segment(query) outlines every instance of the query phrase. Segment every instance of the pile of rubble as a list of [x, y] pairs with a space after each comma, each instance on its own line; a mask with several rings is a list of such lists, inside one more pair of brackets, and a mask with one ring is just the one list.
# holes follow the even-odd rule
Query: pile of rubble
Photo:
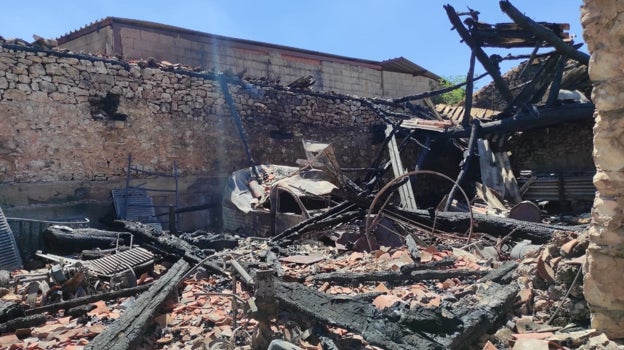
[[[584, 234], [559, 231], [544, 245], [505, 242], [499, 245], [500, 254], [477, 233], [470, 244], [458, 236], [432, 238], [431, 233], [411, 233], [392, 246], [381, 245], [370, 251], [351, 249], [324, 239], [327, 231], [318, 231], [287, 245], [263, 238], [214, 235], [214, 241], [224, 247], [223, 240], [232, 243], [217, 252], [210, 248], [200, 249], [177, 237], [138, 223], [116, 221], [115, 231], [49, 228], [46, 235], [66, 233], [74, 239], [116, 236], [118, 247], [98, 258], [92, 249], [66, 256], [38, 253], [38, 259], [47, 261], [44, 267], [30, 271], [14, 271], [5, 282], [0, 310], [3, 349], [61, 349], [144, 348], [189, 349], [280, 348], [275, 339], [303, 349], [364, 349], [455, 348], [512, 349], [619, 348], [603, 336], [588, 328], [589, 312], [583, 299], [581, 271], [587, 240]], [[344, 223], [332, 231], [349, 230], [343, 226], [362, 224], [357, 222]], [[102, 259], [112, 259], [113, 263], [101, 263]], [[517, 259], [509, 258], [509, 254], [522, 256]]]

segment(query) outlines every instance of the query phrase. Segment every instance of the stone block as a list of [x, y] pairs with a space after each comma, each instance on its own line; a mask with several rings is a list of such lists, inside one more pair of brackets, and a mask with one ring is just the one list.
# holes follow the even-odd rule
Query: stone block
[[599, 332], [603, 332], [611, 339], [624, 339], [624, 310], [604, 310], [600, 309], [598, 310], [594, 309], [591, 315], [591, 328], [595, 329]]
[[619, 322], [624, 322], [624, 294], [620, 293], [613, 293], [613, 291], [620, 291], [624, 290], [624, 278], [613, 278], [614, 271], [624, 271], [624, 251], [605, 246], [599, 246], [591, 242], [588, 252], [586, 268], [584, 279], [584, 295], [587, 301], [590, 306], [597, 306], [602, 309], [614, 310], [618, 310], [622, 312], [622, 318]]

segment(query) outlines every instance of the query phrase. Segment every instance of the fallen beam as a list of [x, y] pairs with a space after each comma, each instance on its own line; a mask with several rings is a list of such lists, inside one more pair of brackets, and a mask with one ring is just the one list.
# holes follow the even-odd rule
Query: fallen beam
[[[554, 233], [559, 231], [570, 232], [580, 232], [586, 229], [586, 226], [563, 226], [551, 225], [522, 221], [509, 218], [473, 213], [474, 231], [485, 233], [495, 236], [500, 237], [504, 236], [514, 230], [514, 237], [519, 238], [529, 239], [535, 243], [546, 243]], [[466, 232], [470, 226], [470, 217], [468, 213], [462, 212], [436, 212], [435, 225], [436, 230], [452, 232]], [[427, 210], [407, 211], [393, 208], [394, 213], [388, 213], [390, 218], [398, 213], [404, 217], [429, 226], [433, 225], [434, 219]]]
[[394, 350], [421, 349], [445, 349], [445, 347], [426, 337], [413, 331], [407, 327], [394, 323], [389, 320], [369, 302], [355, 299], [338, 300], [316, 290], [297, 283], [277, 283], [276, 288], [276, 296], [280, 302], [280, 308], [285, 308], [301, 314], [308, 319], [312, 319], [329, 326], [335, 326], [343, 328], [361, 335], [371, 344], [387, 349]]
[[103, 301], [124, 297], [132, 296], [147, 290], [152, 284], [146, 284], [135, 287], [128, 288], [117, 291], [86, 296], [84, 297], [76, 298], [61, 302], [42, 306], [25, 310], [25, 314], [28, 315], [42, 314], [46, 312], [53, 312], [64, 309], [66, 310], [75, 307], [91, 303], [102, 300]]
[[0, 334], [17, 331], [15, 330], [19, 329], [28, 328], [40, 326], [46, 323], [47, 319], [46, 315], [32, 315], [17, 318], [9, 320], [0, 324]]
[[485, 334], [496, 325], [504, 322], [508, 314], [512, 309], [519, 288], [515, 282], [509, 285], [502, 285], [494, 283], [485, 288], [479, 288], [479, 292], [475, 296], [476, 305], [466, 306], [471, 303], [467, 301], [455, 303], [459, 306], [451, 311], [461, 320], [461, 330], [455, 335], [449, 338], [450, 342], [446, 344], [448, 349], [462, 349], [466, 348], [467, 344], [474, 344], [479, 338]]
[[161, 305], [177, 287], [178, 284], [185, 275], [189, 268], [189, 264], [181, 259], [173, 265], [164, 276], [160, 277], [151, 287], [148, 291], [139, 296], [134, 303], [133, 307], [127, 310], [112, 324], [105, 328], [103, 332], [96, 336], [85, 348], [86, 350], [109, 349], [119, 349], [121, 350], [137, 348], [141, 341], [153, 315]]
[[489, 272], [485, 270], [453, 269], [446, 270], [415, 270], [404, 273], [399, 273], [392, 271], [385, 271], [362, 273], [343, 273], [339, 272], [331, 273], [323, 273], [311, 276], [305, 279], [320, 282], [328, 282], [354, 284], [368, 282], [416, 282], [426, 280], [445, 280], [451, 278], [461, 278], [473, 276], [483, 277]]
[[[504, 236], [515, 230], [514, 237], [529, 239], [536, 243], [546, 243], [556, 231], [576, 232], [580, 232], [586, 229], [586, 226], [563, 226], [551, 225], [522, 221], [509, 218], [473, 213], [473, 217], [474, 231], [488, 234], [499, 237]], [[417, 223], [432, 227], [435, 219], [435, 228], [438, 230], [452, 232], [466, 232], [471, 224], [471, 219], [469, 213], [461, 212], [435, 212], [435, 217], [427, 210], [415, 210], [409, 211], [399, 209], [393, 206], [386, 206], [383, 213], [391, 219], [395, 218], [405, 223], [404, 219], [412, 220]], [[369, 198], [354, 195], [340, 190], [331, 192], [335, 195], [346, 199], [363, 208], [369, 208], [371, 201]]]
[[103, 249], [114, 248], [119, 241], [119, 245], [129, 244], [130, 238], [128, 234], [123, 234], [119, 232], [114, 232], [88, 228], [72, 229], [61, 226], [51, 226], [42, 232], [43, 240], [45, 244], [46, 253], [59, 254], [63, 255], [87, 250], [99, 248]]

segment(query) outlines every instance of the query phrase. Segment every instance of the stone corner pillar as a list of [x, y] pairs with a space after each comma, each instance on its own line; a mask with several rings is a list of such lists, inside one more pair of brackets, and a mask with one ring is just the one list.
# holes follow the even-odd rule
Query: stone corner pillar
[[624, 58], [624, 1], [616, 0], [585, 0], [581, 10], [581, 20], [583, 28], [583, 35], [591, 55], [589, 73], [593, 86], [592, 99], [596, 106], [594, 134], [594, 160], [597, 170], [594, 180], [597, 192], [592, 211], [592, 221], [590, 229], [590, 245], [587, 251], [587, 260], [584, 267], [584, 294], [591, 310], [591, 326], [599, 331], [605, 332], [610, 339], [624, 339]]

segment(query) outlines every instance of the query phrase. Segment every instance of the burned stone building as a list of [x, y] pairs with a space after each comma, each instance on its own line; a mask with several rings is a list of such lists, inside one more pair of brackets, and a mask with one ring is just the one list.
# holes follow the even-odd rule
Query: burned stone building
[[[152, 193], [155, 201], [162, 205], [212, 207], [183, 215], [180, 221], [185, 229], [218, 226], [220, 197], [224, 178], [233, 171], [249, 165], [249, 160], [225, 99], [223, 80], [246, 129], [249, 149], [256, 163], [292, 164], [303, 156], [302, 139], [332, 142], [342, 167], [366, 167], [376, 151], [379, 138], [383, 139], [383, 122], [364, 99], [377, 96], [386, 98], [427, 91], [438, 86], [438, 76], [403, 58], [379, 62], [350, 58], [286, 47], [218, 36], [142, 21], [108, 18], [58, 39], [62, 51], [8, 40], [2, 43], [0, 58], [0, 111], [3, 127], [1, 159], [2, 177], [1, 203], [9, 215], [48, 218], [89, 217], [95, 225], [104, 211], [110, 214], [112, 189], [127, 188], [131, 177], [146, 177], [150, 187], [177, 193]], [[283, 86], [303, 76], [312, 76], [315, 83], [306, 88]], [[170, 174], [177, 176], [149, 177], [149, 173]], [[95, 56], [77, 52], [93, 52]]]
[[[292, 222], [272, 238], [230, 238], [232, 250], [215, 254], [175, 235], [175, 226], [164, 231], [130, 221], [115, 221], [117, 232], [71, 231], [71, 243], [78, 235], [104, 237], [154, 261], [146, 246], [179, 261], [157, 267], [170, 270], [143, 294], [138, 303], [150, 308], [132, 308], [111, 327], [89, 329], [89, 340], [76, 338], [86, 333], [59, 327], [55, 347], [78, 343], [97, 350], [107, 343], [139, 343], [167, 295], [184, 281], [184, 291], [172, 313], [162, 317], [151, 338], [161, 344], [235, 340], [230, 324], [238, 324], [238, 304], [214, 299], [206, 291], [239, 300], [250, 297], [247, 287], [265, 300], [250, 299], [249, 307], [263, 310], [243, 316], [269, 333], [267, 313], [280, 322], [275, 301], [289, 314], [322, 323], [312, 330], [317, 345], [353, 340], [364, 348], [461, 348], [483, 339], [480, 348], [521, 347], [523, 336], [508, 337], [510, 328], [531, 338], [549, 336], [528, 345], [613, 344], [593, 330], [569, 333], [569, 321], [588, 324], [591, 307], [592, 326], [614, 338], [622, 338], [621, 281], [612, 275], [621, 266], [619, 176], [621, 172], [619, 104], [613, 99], [621, 88], [610, 74], [618, 68], [617, 51], [602, 44], [603, 30], [621, 11], [604, 12], [598, 1], [588, 1], [583, 17], [593, 56], [589, 75], [594, 80], [597, 114], [594, 158], [598, 169], [592, 226], [576, 225], [587, 218], [566, 218], [568, 226], [541, 221], [544, 213], [521, 199], [513, 173], [532, 172], [525, 180], [523, 197], [539, 200], [562, 202], [593, 199], [586, 173], [581, 184], [569, 180], [579, 173], [595, 171], [589, 155], [594, 105], [587, 101], [570, 101], [559, 93], [565, 86], [568, 57], [587, 65], [590, 56], [572, 50], [559, 24], [497, 25], [462, 21], [450, 5], [445, 6], [451, 22], [479, 60], [491, 75], [504, 103], [479, 107], [479, 96], [468, 95], [465, 106], [428, 109], [407, 102], [428, 96], [427, 89], [406, 92], [414, 95], [402, 98], [385, 88], [386, 72], [415, 74], [420, 68], [402, 59], [376, 63], [218, 37], [131, 20], [106, 19], [62, 39], [73, 50], [95, 50], [82, 45], [93, 42], [104, 55], [90, 55], [13, 41], [0, 41], [0, 163], [0, 205], [21, 216], [31, 209], [50, 218], [78, 215], [101, 219], [102, 213], [120, 207], [115, 194], [128, 197], [135, 181], [157, 193], [150, 197], [169, 208], [170, 219], [179, 205], [186, 206], [184, 224], [194, 228], [217, 224], [223, 178], [236, 169], [257, 169], [253, 165], [276, 162], [295, 165], [303, 157], [302, 140], [330, 141], [340, 166], [356, 172], [373, 170], [375, 181], [342, 181], [344, 191], [321, 199], [334, 206], [302, 225]], [[516, 87], [491, 65], [492, 57], [480, 54], [484, 41], [472, 40], [491, 31], [505, 31], [526, 47], [554, 45], [535, 75]], [[449, 167], [437, 175], [453, 184], [445, 201], [427, 209], [405, 206], [413, 192], [404, 190], [410, 175], [442, 164]], [[336, 63], [376, 70], [366, 81], [365, 88], [349, 90], [349, 80], [329, 79], [328, 68]], [[8, 295], [33, 307], [40, 325], [48, 321], [44, 313], [61, 308], [44, 306], [32, 284], [32, 274], [22, 274], [22, 295]], [[93, 261], [80, 270], [51, 270], [57, 288], [69, 288], [66, 283], [99, 269]], [[397, 175], [380, 189], [374, 186], [386, 169], [402, 170], [400, 151], [405, 151], [409, 174]], [[530, 237], [538, 255], [515, 256], [511, 240]], [[152, 40], [175, 44], [178, 37], [180, 58], [141, 45]], [[167, 320], [192, 314], [202, 327], [171, 330]], [[515, 221], [510, 212], [522, 204], [538, 217]], [[209, 42], [225, 55], [214, 62], [201, 58]], [[472, 186], [478, 195], [456, 203], [454, 190]], [[531, 32], [549, 28], [557, 37], [537, 42]], [[490, 174], [501, 178], [501, 196], [489, 189]], [[481, 172], [468, 182], [463, 179], [470, 163]], [[245, 270], [251, 266], [271, 267], [250, 277]], [[299, 185], [296, 190], [303, 196], [322, 194]], [[53, 226], [45, 232], [62, 237], [66, 228]], [[251, 336], [246, 341], [263, 350], [261, 337]], [[387, 219], [393, 226], [370, 227], [378, 218]], [[209, 268], [208, 279], [187, 262]], [[401, 199], [391, 202], [383, 191], [397, 191]], [[500, 1], [501, 9], [509, 14], [515, 10], [508, 1]], [[46, 331], [34, 330], [30, 338], [47, 339]], [[307, 154], [306, 167], [323, 163]], [[508, 331], [485, 334], [499, 323]], [[319, 241], [295, 240], [311, 232]], [[61, 285], [58, 272], [74, 274]], [[131, 327], [136, 330], [129, 338], [117, 336]], [[136, 284], [150, 278], [146, 273], [137, 279], [131, 266]], [[279, 85], [277, 81], [299, 80], [299, 84]], [[251, 68], [237, 61], [243, 52]], [[355, 225], [344, 228], [345, 218], [355, 219]], [[304, 74], [291, 73], [296, 61]], [[112, 260], [124, 259], [115, 247]], [[219, 333], [205, 332], [203, 321]], [[132, 247], [132, 237], [138, 237], [141, 247]], [[24, 342], [13, 333], [12, 344]], [[52, 254], [36, 254], [55, 262]], [[509, 15], [518, 23], [527, 17]], [[264, 173], [268, 184], [275, 173]], [[388, 146], [388, 161], [380, 145]], [[252, 192], [252, 180], [242, 182]], [[237, 279], [247, 286], [237, 291]], [[326, 232], [312, 232], [326, 224]], [[467, 84], [475, 77], [471, 67]], [[107, 314], [98, 306], [97, 317]], [[586, 271], [583, 287], [578, 279]], [[194, 237], [209, 236], [199, 230]], [[366, 74], [364, 68], [348, 68]], [[302, 168], [294, 172], [306, 178]], [[385, 202], [375, 211], [377, 201]]]

